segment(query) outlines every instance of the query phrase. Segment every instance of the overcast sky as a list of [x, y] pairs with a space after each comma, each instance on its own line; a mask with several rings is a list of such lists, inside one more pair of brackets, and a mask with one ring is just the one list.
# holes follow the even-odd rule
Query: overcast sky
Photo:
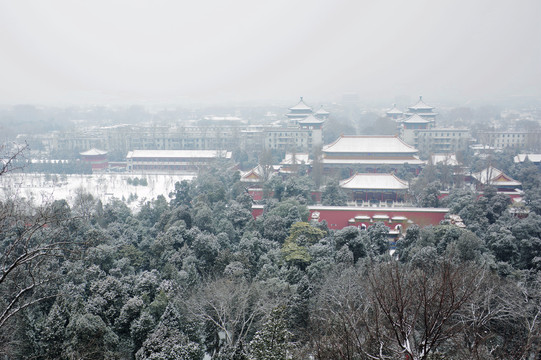
[[164, 103], [240, 101], [260, 101], [304, 98], [321, 99], [338, 98], [343, 92], [357, 92], [361, 97], [393, 101], [394, 97], [424, 95], [426, 99], [447, 97], [461, 100], [515, 96], [541, 97], [541, 0], [377, 0], [372, 1], [218, 0], [214, 1], [68, 0], [0, 0], [0, 103], [89, 104], [104, 103]]

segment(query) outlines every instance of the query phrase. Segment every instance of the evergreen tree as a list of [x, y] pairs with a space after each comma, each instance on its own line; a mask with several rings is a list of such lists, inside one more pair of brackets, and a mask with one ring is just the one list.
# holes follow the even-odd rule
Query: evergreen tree
[[257, 360], [285, 360], [289, 358], [288, 351], [290, 348], [290, 342], [291, 334], [287, 328], [287, 323], [285, 317], [286, 306], [279, 306], [272, 310], [268, 319], [264, 324], [261, 330], [256, 333], [250, 345], [252, 359]]

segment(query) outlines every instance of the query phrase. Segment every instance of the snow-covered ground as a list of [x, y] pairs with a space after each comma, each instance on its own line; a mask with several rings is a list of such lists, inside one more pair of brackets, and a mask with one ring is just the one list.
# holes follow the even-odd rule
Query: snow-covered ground
[[[105, 204], [115, 198], [125, 201], [132, 210], [136, 211], [141, 203], [154, 199], [159, 195], [164, 195], [168, 200], [168, 194], [174, 190], [174, 184], [178, 181], [193, 179], [193, 175], [137, 174], [104, 174], [82, 175], [51, 175], [27, 173], [13, 173], [0, 176], [0, 200], [16, 195], [30, 200], [38, 205], [49, 201], [64, 199], [71, 205], [77, 194], [83, 191], [91, 194]], [[128, 178], [137, 178], [145, 178], [149, 183], [145, 186], [128, 184]]]

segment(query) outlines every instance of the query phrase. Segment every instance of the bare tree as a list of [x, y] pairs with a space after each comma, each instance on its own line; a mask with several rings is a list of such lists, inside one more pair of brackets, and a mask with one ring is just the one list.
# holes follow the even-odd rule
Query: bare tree
[[315, 352], [318, 359], [391, 359], [404, 358], [414, 360], [428, 359], [430, 355], [444, 349], [454, 339], [460, 335], [467, 324], [459, 315], [479, 291], [485, 280], [485, 275], [483, 270], [466, 264], [455, 265], [450, 261], [444, 261], [422, 268], [391, 262], [367, 265], [361, 270], [351, 270], [343, 275], [329, 279], [318, 296], [312, 319]]
[[456, 316], [461, 309], [468, 303], [479, 288], [484, 278], [484, 273], [478, 269], [473, 269], [464, 264], [460, 266], [446, 260], [434, 266], [430, 266], [425, 269], [415, 268], [410, 265], [402, 266], [395, 262], [376, 265], [375, 269], [367, 275], [374, 305], [381, 311], [382, 317], [381, 329], [376, 330], [381, 334], [379, 340], [389, 344], [389, 349], [392, 353], [408, 355], [411, 360], [425, 359], [441, 345], [461, 332], [464, 325]]
[[53, 269], [57, 266], [57, 259], [72, 251], [75, 241], [67, 235], [65, 223], [69, 218], [69, 213], [57, 203], [40, 209], [36, 209], [23, 202], [8, 201], [0, 204], [0, 330], [8, 320], [20, 311], [38, 302], [55, 296], [55, 293], [42, 292], [38, 291], [47, 283], [51, 282], [55, 276]]
[[311, 338], [312, 345], [317, 359], [352, 359], [359, 358], [377, 359], [377, 356], [370, 356], [373, 352], [377, 353], [377, 344], [371, 333], [367, 331], [367, 316], [365, 312], [368, 295], [357, 270], [353, 268], [349, 268], [330, 275], [320, 291], [312, 310], [309, 334]]
[[8, 149], [6, 145], [0, 145], [0, 176], [1, 176], [11, 171], [17, 170], [23, 167], [16, 164], [16, 159], [20, 159], [29, 148], [28, 144], [26, 142], [24, 145], [20, 145], [14, 144], [13, 149]]
[[187, 302], [187, 307], [191, 314], [202, 323], [206, 324], [208, 341], [213, 343], [209, 346], [219, 353], [221, 348], [235, 348], [240, 341], [246, 344], [246, 337], [253, 334], [255, 324], [262, 319], [272, 305], [272, 301], [267, 301], [262, 291], [254, 283], [250, 283], [240, 279], [221, 279], [209, 282]]
[[[54, 269], [57, 265], [57, 259], [71, 253], [75, 248], [76, 241], [69, 236], [66, 223], [71, 220], [70, 210], [65, 201], [57, 201], [41, 207], [36, 207], [17, 197], [0, 201], [0, 329], [4, 328], [7, 322], [22, 310], [38, 302], [55, 296], [53, 292], [44, 291], [44, 285], [52, 281], [56, 275]], [[7, 172], [15, 170], [15, 160], [29, 147], [26, 145], [18, 148], [5, 158], [0, 172], [4, 176]]]

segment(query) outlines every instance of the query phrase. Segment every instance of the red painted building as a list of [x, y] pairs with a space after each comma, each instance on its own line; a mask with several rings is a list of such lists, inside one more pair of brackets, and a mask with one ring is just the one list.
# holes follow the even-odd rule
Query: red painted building
[[[368, 227], [378, 222], [382, 222], [392, 230], [405, 231], [410, 225], [415, 224], [420, 226], [437, 225], [443, 220], [449, 209], [445, 208], [406, 208], [394, 207], [386, 208], [376, 207], [372, 208], [368, 207], [345, 207], [323, 206], [308, 206], [310, 213], [310, 220], [315, 221], [322, 221], [326, 219], [329, 229], [338, 230], [350, 226]], [[252, 208], [252, 213], [254, 217], [260, 216], [263, 212], [263, 205], [254, 205]]]
[[81, 159], [82, 161], [90, 164], [93, 172], [96, 171], [105, 171], [108, 167], [107, 152], [93, 148], [89, 150], [80, 153]]

